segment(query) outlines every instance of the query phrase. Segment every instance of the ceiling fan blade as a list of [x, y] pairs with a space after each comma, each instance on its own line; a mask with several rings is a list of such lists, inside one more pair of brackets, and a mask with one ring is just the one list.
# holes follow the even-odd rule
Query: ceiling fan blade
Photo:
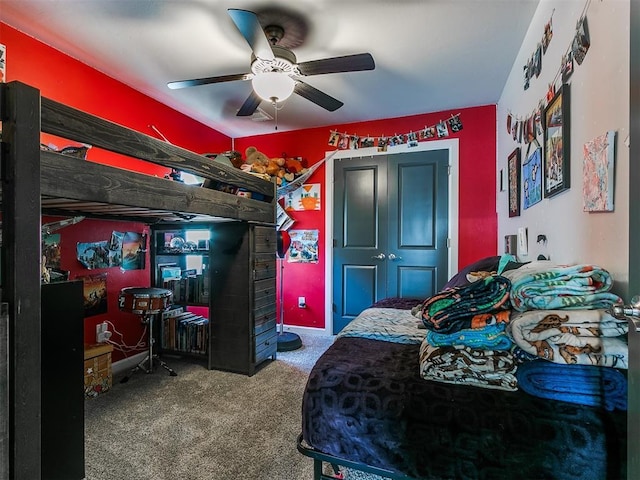
[[252, 89], [251, 93], [237, 113], [236, 116], [251, 116], [255, 111], [260, 104], [262, 100]]
[[375, 69], [375, 63], [373, 57], [368, 53], [357, 54], [318, 60], [299, 63], [297, 66], [301, 74], [307, 76], [312, 75], [358, 71], [371, 70]]
[[170, 89], [178, 89], [188, 87], [217, 83], [240, 80], [248, 80], [253, 78], [253, 74], [249, 73], [242, 74], [236, 74], [204, 78], [169, 82], [167, 85]]
[[294, 92], [312, 102], [329, 111], [334, 111], [344, 105], [342, 102], [319, 90], [301, 81], [296, 81]]
[[250, 11], [239, 9], [228, 9], [228, 13], [240, 32], [246, 40], [257, 58], [263, 60], [275, 60], [271, 45], [266, 36], [256, 14]]

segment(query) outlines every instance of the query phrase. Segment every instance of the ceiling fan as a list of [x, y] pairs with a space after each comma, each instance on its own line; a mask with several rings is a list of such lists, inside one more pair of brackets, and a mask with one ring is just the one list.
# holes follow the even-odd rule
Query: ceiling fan
[[335, 111], [343, 105], [341, 101], [304, 82], [299, 78], [314, 75], [372, 70], [376, 67], [372, 55], [365, 53], [336, 57], [298, 63], [295, 54], [288, 48], [278, 44], [285, 34], [284, 28], [276, 24], [270, 24], [263, 28], [256, 13], [239, 9], [228, 9], [229, 15], [244, 38], [252, 49], [250, 72], [187, 80], [169, 82], [168, 87], [173, 89], [239, 80], [252, 80], [253, 90], [237, 113], [237, 116], [251, 116], [264, 99], [274, 104], [285, 101], [293, 92], [329, 111]]

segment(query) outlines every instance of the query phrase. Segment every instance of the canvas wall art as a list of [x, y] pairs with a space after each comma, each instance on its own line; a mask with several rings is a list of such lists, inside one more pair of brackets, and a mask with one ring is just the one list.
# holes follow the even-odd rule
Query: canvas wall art
[[614, 210], [614, 175], [615, 153], [615, 131], [609, 131], [584, 144], [583, 151], [584, 155], [583, 168], [583, 212], [605, 212]]

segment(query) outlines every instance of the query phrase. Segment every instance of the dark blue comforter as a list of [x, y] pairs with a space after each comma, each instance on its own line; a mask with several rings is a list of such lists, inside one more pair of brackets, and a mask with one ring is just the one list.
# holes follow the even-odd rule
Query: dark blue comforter
[[419, 377], [418, 360], [419, 345], [408, 345], [361, 338], [339, 338], [320, 358], [309, 376], [302, 407], [303, 438], [309, 445], [328, 454], [401, 473], [415, 478], [435, 480], [440, 479], [527, 479], [597, 480], [626, 478], [626, 412], [610, 412], [600, 408], [535, 397], [521, 391], [511, 392], [432, 382]]

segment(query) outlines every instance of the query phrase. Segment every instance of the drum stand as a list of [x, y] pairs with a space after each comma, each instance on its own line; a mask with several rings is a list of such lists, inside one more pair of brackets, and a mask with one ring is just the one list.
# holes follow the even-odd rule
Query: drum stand
[[[158, 364], [168, 371], [170, 376], [177, 376], [177, 373], [163, 361], [159, 358], [158, 354], [153, 354], [153, 345], [154, 341], [153, 330], [153, 319], [155, 314], [147, 312], [139, 315], [141, 318], [142, 323], [146, 323], [148, 326], [148, 353], [145, 358], [132, 369], [130, 373], [121, 380], [120, 383], [126, 383], [131, 375], [140, 370], [141, 370], [148, 374], [153, 372], [154, 360], [158, 362]], [[147, 368], [144, 364], [148, 364]]]

